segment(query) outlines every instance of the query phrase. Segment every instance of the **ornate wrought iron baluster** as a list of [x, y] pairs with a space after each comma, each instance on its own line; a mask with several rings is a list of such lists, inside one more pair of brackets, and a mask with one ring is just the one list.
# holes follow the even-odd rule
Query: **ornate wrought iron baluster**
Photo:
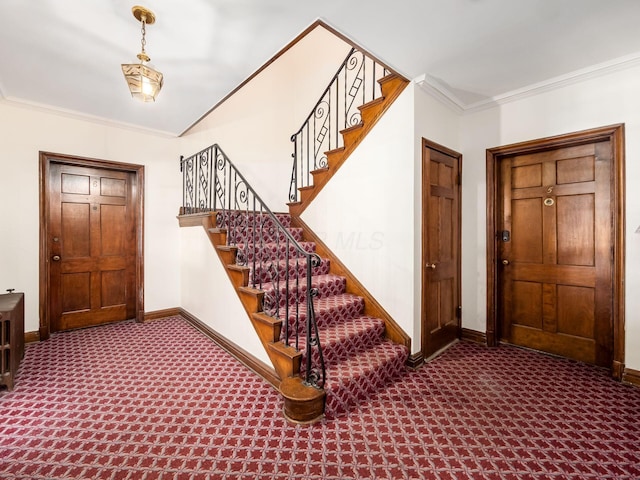
[[[318, 255], [307, 253], [290, 232], [268, 208], [218, 146], [214, 145], [187, 159], [181, 158], [181, 167], [183, 175], [183, 211], [215, 208], [216, 214], [216, 226], [227, 228], [227, 245], [239, 245], [237, 260], [248, 265], [248, 256], [252, 257], [253, 284], [261, 289], [265, 273], [271, 277], [270, 313], [285, 320], [285, 342], [288, 346], [291, 342], [291, 334], [295, 335], [295, 348], [300, 349], [300, 336], [304, 328], [308, 339], [306, 349], [305, 382], [318, 387], [324, 384], [325, 370], [313, 306], [313, 297], [317, 292], [311, 286], [311, 269], [320, 263]], [[302, 290], [304, 270], [301, 261], [306, 262], [307, 280], [306, 291]], [[306, 141], [309, 147], [314, 148], [309, 134], [296, 140]], [[265, 253], [268, 244], [275, 244], [276, 254]], [[256, 270], [260, 267], [263, 275], [258, 275]], [[302, 324], [302, 314], [307, 316]]]

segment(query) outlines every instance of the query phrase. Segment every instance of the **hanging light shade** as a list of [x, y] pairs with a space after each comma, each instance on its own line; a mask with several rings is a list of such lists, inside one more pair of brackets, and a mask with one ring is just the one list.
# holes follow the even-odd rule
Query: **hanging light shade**
[[140, 21], [142, 26], [141, 51], [137, 56], [141, 63], [127, 64], [122, 64], [121, 67], [132, 96], [144, 102], [150, 102], [155, 100], [163, 85], [163, 75], [149, 64], [150, 58], [145, 52], [146, 38], [146, 26], [155, 23], [155, 15], [149, 10], [144, 7], [138, 6], [133, 6], [132, 11], [135, 18]]

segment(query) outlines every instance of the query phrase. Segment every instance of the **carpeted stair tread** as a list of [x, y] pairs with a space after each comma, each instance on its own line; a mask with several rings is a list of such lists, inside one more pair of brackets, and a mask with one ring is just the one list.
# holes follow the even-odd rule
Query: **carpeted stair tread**
[[408, 352], [405, 346], [385, 340], [345, 362], [338, 363], [327, 368], [325, 389], [327, 393], [325, 414], [330, 417], [346, 412], [362, 401], [370, 397], [404, 372], [404, 365], [408, 356]]
[[[286, 241], [288, 237], [285, 235], [283, 231], [272, 227], [257, 228], [251, 227], [238, 227], [228, 232], [230, 243], [250, 243], [254, 242], [259, 243], [261, 238], [263, 243], [274, 243], [278, 241], [281, 243]], [[287, 230], [295, 240], [299, 242], [303, 241], [303, 228], [287, 228]]]
[[[403, 372], [408, 353], [406, 347], [386, 340], [384, 320], [364, 315], [364, 298], [346, 292], [346, 277], [330, 273], [329, 259], [322, 259], [321, 264], [311, 269], [311, 288], [317, 291], [312, 301], [326, 370], [326, 392], [325, 415], [332, 417], [350, 410], [360, 402], [370, 397]], [[303, 375], [306, 367], [307, 273], [307, 258], [303, 256], [282, 230], [274, 227], [271, 217], [247, 215], [243, 212], [230, 212], [225, 218], [218, 216], [221, 227], [229, 223], [227, 239], [238, 247], [237, 262], [249, 267], [249, 285], [264, 292], [261, 303], [264, 315], [289, 320], [283, 323], [281, 336], [283, 340], [288, 336], [288, 344], [297, 346], [303, 356], [299, 374]], [[303, 241], [303, 229], [290, 229], [290, 218], [286, 215], [276, 216], [306, 252], [315, 252], [316, 243]], [[312, 348], [310, 352], [312, 369], [316, 370], [321, 363], [318, 348]]]
[[[324, 360], [327, 367], [340, 362], [344, 362], [383, 341], [385, 326], [384, 321], [378, 318], [362, 316], [329, 325], [319, 329], [319, 336]], [[302, 366], [304, 365], [306, 338], [302, 336], [299, 349], [303, 354]], [[315, 349], [314, 351], [314, 363], [320, 362]]]
[[[296, 258], [285, 260], [258, 262], [255, 263], [256, 276], [254, 278], [253, 262], [249, 262], [248, 266], [251, 268], [249, 279], [250, 283], [254, 281], [263, 285], [272, 281], [271, 272], [273, 264], [281, 278], [285, 278], [288, 270], [289, 278], [295, 278], [297, 270], [299, 278], [306, 278], [307, 270], [307, 260], [304, 258]], [[321, 275], [330, 273], [330, 260], [323, 258], [318, 266], [312, 268], [312, 275]]]
[[[216, 226], [219, 227], [231, 227], [229, 228], [244, 226], [273, 227], [276, 225], [272, 218], [266, 213], [261, 214], [259, 213], [255, 215], [250, 212], [234, 210], [232, 211], [223, 211], [221, 210], [216, 212]], [[274, 215], [283, 226], [287, 228], [291, 226], [291, 218], [289, 214], [285, 213], [275, 213]]]
[[[252, 262], [254, 258], [258, 261], [274, 260], [284, 258], [288, 250], [289, 254], [289, 258], [295, 258], [304, 256], [292, 242], [279, 242], [275, 243], [265, 243], [256, 245], [255, 247], [251, 244], [241, 243], [237, 243], [239, 255], [248, 262]], [[300, 247], [307, 253], [314, 253], [316, 246], [315, 242], [299, 242]]]
[[[269, 295], [273, 296], [274, 292], [279, 292], [280, 306], [284, 306], [286, 302], [286, 292], [289, 291], [289, 305], [296, 303], [300, 303], [305, 300], [307, 289], [307, 277], [296, 278], [290, 279], [288, 283], [284, 281], [284, 278], [278, 283], [271, 282], [263, 284], [261, 289], [265, 291], [265, 295]], [[316, 298], [320, 298], [344, 293], [346, 288], [346, 281], [345, 277], [332, 274], [326, 274], [324, 275], [316, 275], [311, 277], [311, 287], [317, 290], [317, 294]]]
[[[319, 327], [360, 316], [364, 309], [364, 302], [363, 298], [353, 294], [343, 293], [344, 294], [335, 295], [328, 297], [314, 299], [313, 303], [316, 321]], [[300, 325], [303, 326], [306, 322], [306, 302], [302, 302], [288, 308], [289, 320], [294, 321], [297, 310], [300, 314]], [[293, 328], [293, 322], [290, 322], [290, 328]]]

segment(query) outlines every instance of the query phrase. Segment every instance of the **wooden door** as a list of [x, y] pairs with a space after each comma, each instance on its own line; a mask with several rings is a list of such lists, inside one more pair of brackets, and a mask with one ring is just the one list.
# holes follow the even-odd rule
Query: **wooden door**
[[501, 163], [500, 182], [501, 200], [501, 224], [498, 228], [498, 256], [502, 297], [501, 340], [511, 343], [610, 368], [612, 360], [613, 340], [612, 332], [613, 244], [611, 204], [611, 146], [608, 140], [506, 157]]
[[136, 173], [60, 163], [50, 163], [49, 173], [47, 245], [49, 267], [48, 279], [50, 327], [51, 331], [65, 330], [136, 318], [136, 277], [138, 234], [138, 217], [133, 192]]
[[423, 200], [422, 283], [423, 287], [422, 302], [422, 354], [426, 359], [460, 337], [460, 244], [460, 185], [461, 155], [434, 143], [423, 140]]

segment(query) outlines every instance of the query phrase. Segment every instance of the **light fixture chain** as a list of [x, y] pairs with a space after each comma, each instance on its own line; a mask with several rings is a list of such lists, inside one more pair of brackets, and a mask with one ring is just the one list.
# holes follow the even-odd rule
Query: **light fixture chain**
[[146, 22], [144, 18], [144, 16], [141, 22], [141, 31], [142, 35], [141, 42], [141, 51], [144, 55], [146, 53], [145, 50], [146, 41], [145, 37], [146, 33]]

